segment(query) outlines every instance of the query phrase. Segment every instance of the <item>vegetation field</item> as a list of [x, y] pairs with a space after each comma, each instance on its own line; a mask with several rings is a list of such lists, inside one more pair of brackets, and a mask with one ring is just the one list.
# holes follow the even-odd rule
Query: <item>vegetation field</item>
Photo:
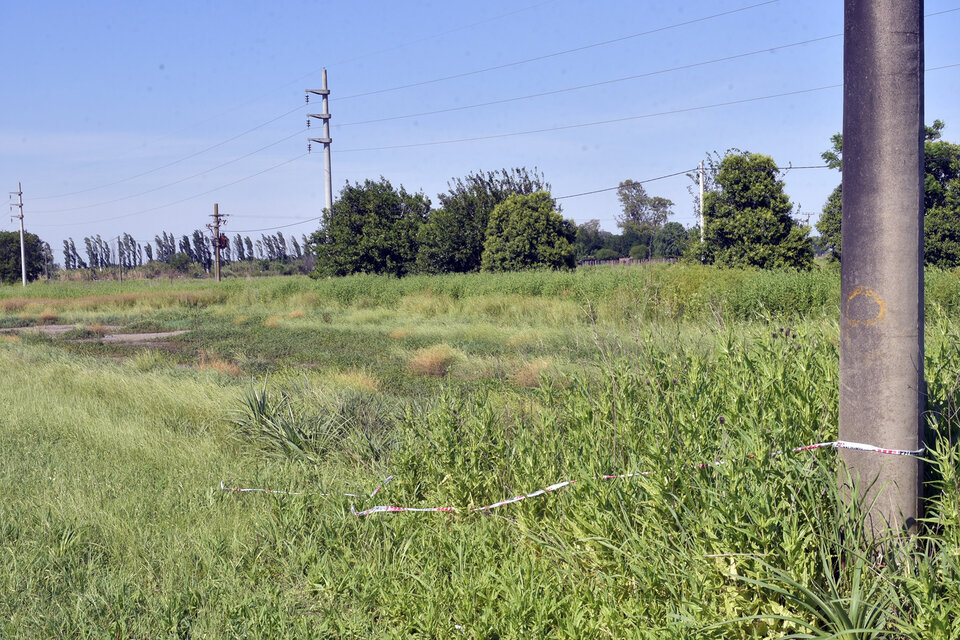
[[[679, 264], [553, 272], [313, 279], [298, 276], [244, 280], [39, 283], [0, 291], [0, 638], [782, 638], [960, 638], [960, 408], [960, 271], [927, 272], [927, 371], [929, 399], [926, 514], [917, 537], [873, 542], [865, 534], [860, 509], [844, 504], [837, 489], [838, 457], [831, 449], [778, 456], [774, 452], [837, 438], [839, 274], [835, 271], [765, 272]], [[579, 480], [564, 489], [490, 511], [471, 510], [565, 480]], [[377, 505], [455, 506], [454, 512], [352, 513]], [[603, 481], [598, 476], [644, 471], [650, 475]], [[275, 493], [223, 491], [227, 488], [267, 488]], [[723, 459], [730, 463], [696, 469], [690, 465]]]

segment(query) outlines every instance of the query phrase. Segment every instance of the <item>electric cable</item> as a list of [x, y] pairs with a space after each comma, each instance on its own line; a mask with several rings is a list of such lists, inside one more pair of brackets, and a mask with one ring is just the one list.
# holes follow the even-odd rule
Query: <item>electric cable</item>
[[251, 233], [275, 230], [301, 225], [310, 222], [323, 219], [320, 217], [305, 219], [299, 222], [272, 227], [257, 229], [251, 229], [231, 230], [230, 233]]
[[812, 88], [723, 102], [645, 114], [595, 121], [537, 129], [455, 139], [374, 147], [343, 149], [335, 150], [339, 154], [348, 153], [398, 149], [452, 144], [496, 139], [588, 127], [675, 114], [684, 113], [741, 104], [815, 92], [842, 87], [841, 83]]
[[37, 210], [33, 212], [37, 214], [66, 212], [99, 207], [123, 201], [158, 191], [210, 173], [221, 168], [240, 161], [292, 138], [306, 133], [308, 129], [303, 129], [276, 141], [243, 155], [200, 172], [185, 177], [169, 183], [163, 184], [141, 192], [107, 201], [90, 204], [58, 209]]
[[336, 124], [336, 128], [361, 125], [412, 118], [458, 111], [507, 103], [569, 92], [665, 74], [756, 55], [827, 40], [842, 37], [843, 33], [840, 33], [788, 44], [760, 49], [753, 51], [654, 71], [564, 88], [485, 102], [442, 109], [388, 117]]
[[34, 225], [40, 227], [67, 227], [93, 224], [127, 218], [144, 214], [193, 200], [253, 178], [291, 163], [306, 156], [306, 152], [279, 163], [233, 181], [194, 195], [172, 202], [116, 216], [94, 220], [81, 221], [66, 223]]
[[[631, 184], [644, 184], [682, 175], [687, 175], [699, 169], [699, 167], [692, 167], [694, 168], [638, 181], [632, 181]], [[554, 200], [568, 199], [578, 197], [616, 190], [620, 188], [620, 185], [613, 187], [609, 187], [567, 195], [554, 197]], [[797, 169], [815, 169], [830, 168], [829, 165], [813, 165], [797, 166], [789, 165], [785, 167], [773, 167], [774, 170], [785, 172]], [[750, 168], [745, 170], [762, 170]]]
[[764, 0], [766, 1], [751, 5], [673, 24], [604, 41], [502, 64], [440, 77], [428, 80], [338, 97], [338, 101], [341, 101], [402, 90], [471, 76], [569, 54], [649, 35], [745, 11], [779, 2], [779, 0]]

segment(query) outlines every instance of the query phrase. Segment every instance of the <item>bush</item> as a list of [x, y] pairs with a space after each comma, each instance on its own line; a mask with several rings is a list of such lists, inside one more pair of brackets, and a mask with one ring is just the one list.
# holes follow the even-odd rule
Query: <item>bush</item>
[[615, 260], [619, 258], [619, 254], [615, 251], [611, 249], [607, 248], [603, 248], [598, 250], [595, 254], [595, 259], [602, 261]]
[[638, 244], [631, 247], [629, 253], [630, 258], [637, 260], [644, 260], [648, 259], [650, 254], [649, 247], [644, 244]]

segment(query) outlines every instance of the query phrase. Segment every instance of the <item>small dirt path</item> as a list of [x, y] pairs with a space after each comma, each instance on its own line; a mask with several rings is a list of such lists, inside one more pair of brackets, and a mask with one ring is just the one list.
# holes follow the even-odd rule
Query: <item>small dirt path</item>
[[[84, 338], [70, 341], [83, 342], [99, 342], [118, 344], [126, 344], [134, 346], [158, 346], [157, 340], [164, 338], [180, 335], [189, 332], [185, 330], [174, 330], [176, 331], [141, 333], [106, 333], [100, 338]], [[77, 325], [38, 325], [34, 326], [0, 329], [0, 333], [38, 332], [57, 337], [77, 328]], [[111, 325], [102, 327], [107, 331], [116, 330], [122, 327]]]

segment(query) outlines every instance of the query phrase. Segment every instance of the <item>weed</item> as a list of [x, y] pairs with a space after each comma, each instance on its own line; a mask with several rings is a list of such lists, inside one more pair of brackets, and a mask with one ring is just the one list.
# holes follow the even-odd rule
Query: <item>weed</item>
[[457, 354], [449, 345], [439, 344], [431, 347], [418, 350], [409, 362], [408, 369], [415, 374], [433, 377], [442, 377], [446, 375], [450, 367], [457, 358]]

